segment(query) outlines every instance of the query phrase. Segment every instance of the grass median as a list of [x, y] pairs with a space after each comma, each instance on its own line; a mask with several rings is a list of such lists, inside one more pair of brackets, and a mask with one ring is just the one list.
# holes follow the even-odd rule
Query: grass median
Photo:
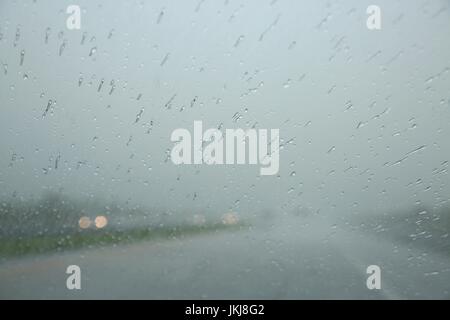
[[199, 226], [193, 225], [187, 225], [164, 227], [154, 227], [138, 228], [123, 230], [83, 230], [74, 234], [64, 235], [41, 235], [8, 239], [0, 239], [0, 257], [10, 257], [27, 255], [59, 252], [84, 248], [101, 247], [123, 244], [127, 244], [135, 242], [162, 239], [183, 239], [183, 238], [197, 235], [227, 231], [238, 230], [244, 226], [243, 224], [227, 225], [220, 222], [215, 224], [203, 225]]

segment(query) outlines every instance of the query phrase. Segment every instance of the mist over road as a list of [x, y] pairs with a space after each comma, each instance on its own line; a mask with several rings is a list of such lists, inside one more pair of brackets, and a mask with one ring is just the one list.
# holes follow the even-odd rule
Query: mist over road
[[[91, 249], [10, 260], [0, 264], [0, 298], [77, 299], [91, 298], [102, 299], [312, 299], [320, 298], [335, 299], [409, 299], [450, 298], [450, 258], [350, 231], [330, 225], [322, 219], [300, 224], [298, 219], [290, 218], [275, 226], [255, 226], [251, 230], [229, 231], [195, 236], [181, 240], [161, 240], [114, 247]], [[81, 266], [82, 290], [69, 291], [66, 287], [66, 267], [73, 264]], [[366, 267], [374, 264], [381, 267], [381, 290], [368, 290], [366, 284]]]

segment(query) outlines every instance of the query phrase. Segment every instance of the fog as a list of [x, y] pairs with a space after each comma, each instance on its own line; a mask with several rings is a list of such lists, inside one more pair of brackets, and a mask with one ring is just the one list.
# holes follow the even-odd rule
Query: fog
[[[296, 214], [321, 218], [332, 226], [337, 220], [349, 225], [352, 217], [394, 214], [403, 210], [420, 211], [424, 206], [436, 211], [448, 207], [450, 191], [448, 172], [450, 124], [450, 16], [450, 1], [376, 1], [381, 10], [381, 30], [369, 30], [366, 24], [369, 14], [365, 11], [372, 1], [349, 0], [339, 1], [252, 0], [120, 1], [76, 0], [81, 9], [81, 30], [68, 30], [66, 9], [73, 1], [34, 0], [30, 1], [0, 1], [0, 198], [4, 201], [38, 199], [48, 194], [57, 194], [82, 203], [98, 202], [102, 206], [113, 203], [135, 208], [157, 208], [179, 213], [179, 219], [196, 214], [214, 218], [232, 211], [244, 219], [276, 219]], [[175, 165], [169, 156], [174, 145], [170, 138], [175, 129], [194, 130], [194, 121], [202, 121], [204, 129], [280, 129], [279, 171], [277, 175], [260, 176], [260, 165]], [[138, 214], [125, 212], [128, 222], [142, 223]]]
[[[383, 211], [394, 205], [413, 205], [417, 200], [435, 205], [448, 201], [449, 187], [445, 182], [446, 174], [436, 173], [450, 156], [446, 141], [449, 134], [449, 82], [448, 1], [380, 1], [383, 11], [381, 31], [369, 31], [366, 26], [368, 3], [359, 1], [322, 2], [272, 1], [262, 4], [256, 1], [111, 2], [81, 1], [81, 30], [68, 30], [66, 26], [68, 1], [37, 1], [22, 3], [4, 1], [1, 5], [1, 62], [7, 69], [0, 78], [1, 130], [1, 190], [3, 195], [35, 196], [49, 190], [60, 191], [78, 197], [100, 197], [142, 204], [202, 210], [234, 210], [248, 214], [264, 208], [288, 209], [299, 205], [326, 213]], [[178, 127], [192, 130], [194, 120], [201, 120], [210, 127], [239, 128], [279, 128], [281, 137], [280, 171], [278, 176], [260, 177], [256, 166], [176, 166], [166, 157], [173, 145], [169, 134]], [[50, 114], [42, 117], [49, 100], [55, 101]], [[421, 145], [421, 150], [396, 163]], [[26, 53], [21, 67], [19, 54], [23, 49]], [[237, 111], [243, 116], [237, 122], [232, 119]], [[59, 156], [61, 165], [55, 170], [54, 163]], [[136, 116], [142, 110], [141, 120], [135, 124]], [[165, 104], [175, 95], [169, 110]], [[112, 79], [116, 86], [109, 95]], [[59, 55], [64, 40], [67, 45]], [[98, 49], [90, 56], [92, 47]]]

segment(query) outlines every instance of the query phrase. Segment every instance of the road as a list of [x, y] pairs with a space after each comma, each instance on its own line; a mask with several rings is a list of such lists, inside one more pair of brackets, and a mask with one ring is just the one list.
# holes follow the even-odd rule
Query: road
[[[106, 248], [94, 248], [58, 254], [13, 259], [0, 263], [0, 299], [48, 299], [52, 298], [63, 299], [415, 299], [450, 299], [450, 257], [393, 243], [389, 241], [340, 228], [318, 220], [305, 224], [300, 224], [295, 220], [288, 220], [272, 226], [260, 226], [247, 230], [198, 235], [183, 239], [160, 240]], [[70, 291], [66, 287], [66, 267], [73, 264], [81, 266], [81, 290]], [[366, 285], [366, 267], [374, 264], [381, 267], [381, 290], [369, 290]]]

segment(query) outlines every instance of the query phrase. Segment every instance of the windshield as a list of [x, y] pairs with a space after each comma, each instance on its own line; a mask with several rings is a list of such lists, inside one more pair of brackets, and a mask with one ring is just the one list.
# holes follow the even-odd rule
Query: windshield
[[0, 299], [125, 299], [450, 299], [450, 187], [449, 183], [450, 89], [450, 2], [446, 0], [385, 1], [321, 1], [250, 0], [127, 1], [78, 0], [74, 2], [45, 0], [41, 1], [0, 1]]

